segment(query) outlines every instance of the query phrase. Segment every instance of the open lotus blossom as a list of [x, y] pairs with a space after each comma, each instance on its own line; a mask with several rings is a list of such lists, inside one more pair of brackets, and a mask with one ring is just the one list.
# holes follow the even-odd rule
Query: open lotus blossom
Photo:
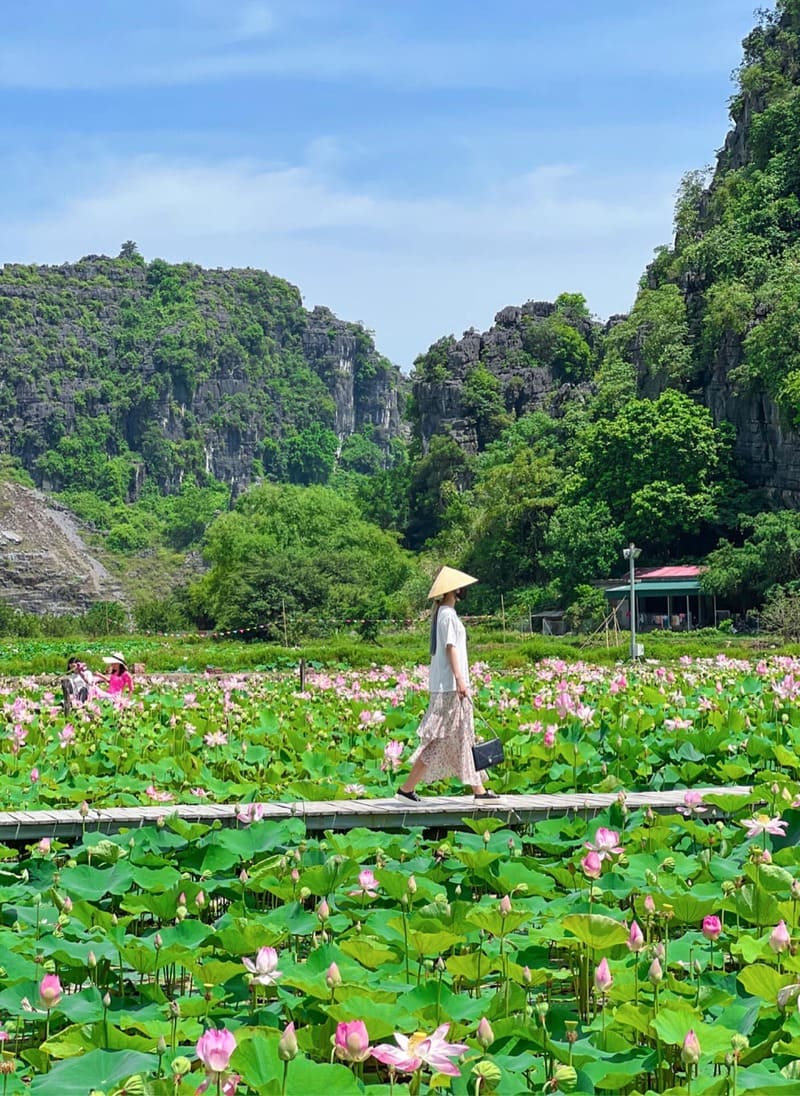
[[45, 1009], [49, 1010], [57, 1007], [60, 1003], [63, 990], [58, 976], [53, 974], [47, 974], [42, 979], [39, 985], [39, 993], [40, 999]]
[[771, 949], [777, 954], [781, 954], [788, 949], [791, 943], [791, 938], [784, 920], [780, 920], [771, 933], [768, 942]]
[[388, 769], [395, 772], [399, 767], [404, 748], [403, 743], [397, 740], [390, 740], [384, 748], [384, 754], [381, 768], [384, 772]]
[[754, 816], [740, 823], [747, 830], [747, 837], [754, 837], [766, 834], [784, 836], [788, 823], [778, 817], [772, 818], [765, 814], [761, 813]]
[[200, 1037], [196, 1045], [196, 1053], [206, 1069], [206, 1079], [197, 1089], [198, 1094], [206, 1091], [213, 1082], [225, 1096], [234, 1096], [240, 1079], [238, 1075], [226, 1075], [230, 1059], [237, 1045], [234, 1034], [223, 1027], [223, 1029], [209, 1029]]
[[251, 982], [258, 985], [267, 986], [275, 984], [283, 973], [277, 970], [278, 960], [278, 954], [275, 948], [269, 947], [261, 947], [258, 952], [254, 961], [246, 957], [242, 960], [245, 966], [252, 976]]
[[719, 917], [713, 915], [709, 915], [703, 918], [702, 927], [702, 932], [704, 936], [712, 942], [718, 939], [722, 932], [722, 925]]
[[369, 1045], [369, 1036], [365, 1023], [361, 1020], [349, 1022], [339, 1022], [334, 1038], [334, 1056], [342, 1061], [351, 1062], [362, 1062], [373, 1052], [373, 1047]]
[[381, 1044], [373, 1048], [372, 1055], [375, 1059], [402, 1072], [414, 1073], [424, 1065], [437, 1072], [452, 1076], [460, 1076], [460, 1071], [451, 1059], [459, 1057], [467, 1052], [469, 1048], [466, 1044], [449, 1043], [444, 1039], [449, 1029], [449, 1023], [443, 1023], [430, 1036], [418, 1031], [409, 1037], [401, 1033], [395, 1033], [396, 1047], [389, 1044]]
[[262, 820], [264, 813], [264, 805], [260, 803], [249, 803], [242, 806], [237, 814], [237, 820], [245, 824], [248, 824]]
[[684, 795], [684, 805], [677, 808], [678, 812], [688, 817], [692, 815], [696, 815], [706, 813], [707, 808], [702, 806], [703, 800], [702, 793], [692, 790], [687, 790]]
[[372, 898], [377, 896], [378, 888], [379, 885], [371, 869], [365, 869], [360, 872], [358, 877], [359, 887], [349, 892], [352, 895], [361, 895]]
[[622, 853], [623, 849], [619, 842], [619, 832], [603, 827], [599, 827], [595, 835], [595, 843], [587, 842], [585, 847], [594, 852], [603, 860]]

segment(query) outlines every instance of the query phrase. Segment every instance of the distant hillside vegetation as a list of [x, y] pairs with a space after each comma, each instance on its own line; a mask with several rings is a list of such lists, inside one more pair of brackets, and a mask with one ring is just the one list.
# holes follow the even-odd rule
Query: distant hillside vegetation
[[15, 458], [41, 488], [57, 491], [92, 491], [110, 499], [136, 498], [146, 480], [169, 492], [188, 481], [212, 478], [238, 488], [263, 475], [296, 483], [324, 483], [338, 458], [342, 468], [369, 472], [391, 463], [392, 443], [400, 435], [399, 371], [376, 351], [371, 334], [359, 324], [340, 321], [325, 307], [306, 312], [297, 288], [261, 270], [207, 270], [187, 263], [145, 262], [130, 241], [116, 258], [93, 255], [60, 267], [5, 265], [0, 273], [0, 452]]

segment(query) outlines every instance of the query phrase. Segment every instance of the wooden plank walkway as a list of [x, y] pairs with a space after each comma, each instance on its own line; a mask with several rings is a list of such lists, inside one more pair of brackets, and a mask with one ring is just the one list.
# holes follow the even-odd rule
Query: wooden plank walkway
[[[514, 828], [554, 816], [577, 814], [592, 817], [608, 808], [617, 798], [616, 794], [580, 793], [562, 794], [503, 795], [495, 801], [476, 801], [471, 795], [424, 797], [418, 805], [395, 798], [265, 803], [260, 805], [263, 819], [279, 820], [294, 816], [303, 818], [309, 831], [346, 830], [357, 827], [388, 830], [410, 827], [439, 828], [458, 828], [462, 819], [499, 818]], [[84, 831], [112, 833], [153, 824], [171, 815], [190, 821], [209, 823], [219, 820], [223, 825], [237, 825], [237, 816], [243, 809], [242, 804], [192, 804], [118, 808], [91, 810], [85, 817], [76, 809], [0, 812], [0, 842], [30, 842], [46, 837], [63, 839], [81, 836]], [[654, 792], [627, 793], [626, 802], [629, 810], [650, 808], [657, 813], [671, 813], [684, 803], [684, 790]], [[744, 785], [726, 788], [698, 788], [699, 793], [748, 795], [752, 789]], [[710, 807], [703, 818], [708, 820], [723, 813]]]

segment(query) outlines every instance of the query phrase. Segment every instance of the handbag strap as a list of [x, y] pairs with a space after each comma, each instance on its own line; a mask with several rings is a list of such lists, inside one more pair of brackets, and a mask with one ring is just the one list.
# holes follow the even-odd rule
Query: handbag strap
[[494, 729], [485, 717], [476, 707], [473, 699], [471, 696], [461, 698], [463, 704], [465, 700], [472, 706], [473, 716], [478, 718], [492, 733], [492, 737], [496, 737], [496, 733]]

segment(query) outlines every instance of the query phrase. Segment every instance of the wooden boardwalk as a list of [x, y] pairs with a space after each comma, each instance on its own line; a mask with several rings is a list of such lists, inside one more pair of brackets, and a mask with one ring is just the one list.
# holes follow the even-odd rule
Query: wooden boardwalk
[[[264, 819], [279, 820], [294, 816], [304, 820], [309, 831], [344, 830], [359, 827], [388, 830], [410, 827], [439, 828], [458, 828], [462, 819], [498, 818], [515, 828], [551, 817], [570, 814], [592, 817], [611, 806], [617, 798], [616, 794], [579, 793], [575, 794], [503, 795], [495, 801], [476, 801], [471, 795], [424, 797], [418, 805], [395, 798], [263, 803], [259, 805]], [[0, 842], [30, 842], [46, 837], [63, 839], [81, 836], [84, 831], [113, 833], [155, 823], [172, 815], [188, 821], [211, 823], [218, 820], [224, 826], [238, 825], [237, 816], [243, 808], [241, 804], [193, 804], [91, 810], [85, 817], [75, 809], [0, 812]], [[656, 792], [627, 793], [626, 804], [630, 810], [650, 808], [657, 813], [672, 813], [684, 803], [684, 790]], [[699, 793], [749, 795], [751, 788], [739, 786], [724, 788], [698, 788]], [[710, 807], [703, 818], [710, 819], [722, 813]]]

